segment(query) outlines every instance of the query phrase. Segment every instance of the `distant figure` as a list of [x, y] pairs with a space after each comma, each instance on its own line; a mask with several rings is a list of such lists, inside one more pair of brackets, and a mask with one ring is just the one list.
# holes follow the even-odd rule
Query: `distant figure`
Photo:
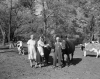
[[69, 41], [68, 35], [67, 37], [66, 35], [66, 40]]
[[57, 59], [58, 56], [58, 62], [59, 66], [57, 66], [61, 68], [62, 66], [62, 61], [61, 63], [62, 57], [62, 43], [60, 41], [60, 37], [56, 37], [55, 48], [55, 50], [53, 62], [53, 67], [54, 69], [56, 67]]
[[9, 46], [10, 50], [12, 48], [14, 48], [14, 44], [13, 41], [10, 41]]
[[85, 45], [84, 44], [80, 44], [81, 48], [79, 48], [83, 51], [85, 47]]
[[28, 45], [28, 58], [30, 61], [30, 66], [33, 67], [33, 60], [36, 61], [36, 48], [35, 50], [36, 41], [34, 39], [34, 35], [31, 35], [30, 37], [30, 41], [29, 39], [27, 43]]

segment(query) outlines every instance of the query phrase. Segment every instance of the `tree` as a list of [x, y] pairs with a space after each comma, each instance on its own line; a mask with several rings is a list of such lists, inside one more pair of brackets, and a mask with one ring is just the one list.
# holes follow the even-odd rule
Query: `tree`
[[[1, 7], [0, 12], [0, 16], [1, 22], [4, 24], [1, 24], [1, 31], [3, 28], [2, 36], [5, 31], [5, 36], [7, 36], [9, 32], [10, 36], [11, 41], [12, 40], [16, 34], [16, 36], [22, 36], [26, 38], [31, 34], [33, 33], [37, 33], [39, 35], [43, 34], [47, 34], [47, 36], [52, 36], [56, 34], [60, 34], [64, 35], [67, 34], [70, 36], [74, 36], [72, 37], [79, 35], [81, 39], [81, 37], [88, 38], [92, 38], [92, 36], [100, 33], [99, 31], [100, 19], [100, 3], [98, 0], [94, 1], [96, 0], [16, 0], [12, 0], [12, 19], [10, 20], [9, 13], [9, 12], [11, 9], [10, 2], [11, 0], [5, 0], [9, 2], [7, 2], [3, 1], [2, 6], [3, 4], [3, 10]], [[10, 32], [8, 31], [9, 25], [10, 24], [11, 27]], [[91, 35], [90, 36], [90, 37], [87, 36]]]
[[3, 37], [2, 41], [3, 39], [2, 45], [5, 45], [5, 32], [0, 24], [0, 29]]
[[7, 10], [0, 10], [0, 28], [2, 35], [3, 39], [2, 40], [2, 45], [4, 45], [6, 40], [5, 39], [7, 35], [8, 31], [8, 27], [7, 26], [9, 21], [9, 17], [7, 12], [5, 11]]

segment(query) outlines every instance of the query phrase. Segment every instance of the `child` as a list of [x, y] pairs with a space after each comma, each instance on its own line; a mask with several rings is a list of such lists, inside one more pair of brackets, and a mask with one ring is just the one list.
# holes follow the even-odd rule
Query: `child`
[[34, 39], [34, 35], [31, 35], [30, 38], [32, 39], [28, 40], [27, 45], [28, 43], [28, 58], [30, 61], [30, 66], [33, 67], [33, 60], [36, 60], [36, 51], [35, 47], [36, 41]]
[[62, 49], [62, 43], [60, 42], [60, 38], [58, 37], [56, 37], [55, 48], [54, 58], [53, 63], [54, 69], [56, 67], [57, 59], [58, 56], [58, 62], [59, 66], [57, 66], [61, 68], [62, 62], [61, 64], [62, 56], [62, 52], [61, 47]]

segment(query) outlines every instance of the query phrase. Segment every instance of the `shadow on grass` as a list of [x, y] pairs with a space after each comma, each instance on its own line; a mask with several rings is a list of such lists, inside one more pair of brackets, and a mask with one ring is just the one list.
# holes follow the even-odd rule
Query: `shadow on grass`
[[[51, 56], [49, 56], [49, 59], [48, 64], [46, 64], [42, 67], [47, 67], [53, 65], [53, 57]], [[47, 62], [43, 62], [45, 63]]]
[[10, 52], [14, 52], [18, 51], [14, 48], [12, 49], [6, 48], [2, 48], [4, 49], [0, 49], [0, 53], [5, 53]]
[[28, 55], [28, 48], [26, 47], [22, 48], [24, 49], [24, 55]]
[[0, 46], [0, 50], [10, 49], [9, 48], [8, 46]]
[[10, 50], [9, 47], [10, 46], [0, 46], [0, 53], [4, 53], [8, 50]]
[[80, 63], [82, 60], [82, 58], [73, 58], [73, 61], [71, 63], [72, 65], [76, 65]]
[[73, 58], [73, 61], [70, 61], [70, 64], [68, 65], [68, 61], [65, 61], [65, 65], [64, 63], [63, 67], [67, 66], [69, 67], [71, 65], [75, 65], [79, 64], [82, 60], [82, 58]]
[[86, 55], [86, 57], [96, 57], [96, 55]]
[[49, 56], [49, 60], [48, 65], [53, 65], [53, 56]]

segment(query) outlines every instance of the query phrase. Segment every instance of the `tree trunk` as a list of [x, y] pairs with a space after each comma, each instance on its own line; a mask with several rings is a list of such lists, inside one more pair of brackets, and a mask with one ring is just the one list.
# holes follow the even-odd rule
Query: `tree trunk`
[[93, 37], [93, 33], [91, 31], [90, 36], [90, 41], [92, 41]]
[[3, 35], [2, 45], [5, 45], [5, 32], [4, 31], [2, 35]]
[[2, 34], [3, 39], [2, 40], [2, 45], [5, 45], [5, 33], [0, 25], [0, 29]]
[[12, 0], [11, 1], [10, 4], [11, 2], [10, 8], [11, 6], [10, 11], [10, 17], [9, 24], [9, 28], [8, 39], [9, 44], [10, 42], [11, 34], [10, 36], [11, 32], [11, 28], [12, 22]]

